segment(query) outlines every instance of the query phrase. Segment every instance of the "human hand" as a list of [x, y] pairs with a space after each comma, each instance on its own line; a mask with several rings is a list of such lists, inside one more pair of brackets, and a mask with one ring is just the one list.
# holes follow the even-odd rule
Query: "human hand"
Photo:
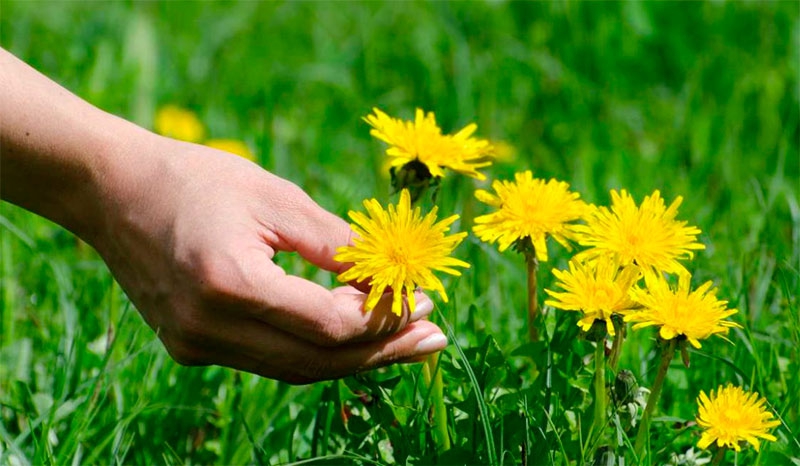
[[102, 227], [94, 230], [88, 239], [104, 258], [119, 283], [177, 362], [189, 365], [218, 364], [293, 383], [305, 383], [342, 376], [391, 363], [412, 360], [444, 348], [447, 340], [437, 326], [422, 319], [433, 310], [433, 302], [419, 291], [416, 297], [417, 312], [395, 316], [391, 311], [391, 296], [386, 294], [377, 308], [367, 314], [362, 310], [367, 294], [350, 286], [330, 290], [299, 277], [288, 275], [271, 260], [278, 251], [295, 251], [315, 265], [338, 274], [345, 266], [332, 260], [337, 247], [348, 244], [352, 230], [345, 221], [321, 208], [295, 185], [233, 155], [197, 145], [166, 139], [140, 130], [127, 139], [140, 141], [119, 151], [104, 181]]
[[413, 360], [442, 349], [447, 342], [439, 327], [420, 319], [432, 311], [433, 303], [423, 295], [416, 296], [417, 312], [394, 316], [389, 295], [370, 313], [362, 312], [366, 294], [348, 286], [331, 291], [299, 277], [288, 275], [271, 261], [277, 251], [295, 251], [315, 265], [339, 273], [344, 266], [332, 260], [336, 247], [348, 244], [351, 230], [346, 222], [320, 208], [299, 187], [231, 154], [157, 136], [86, 103], [0, 48], [0, 197], [60, 224], [96, 247], [127, 294], [177, 362], [194, 365], [217, 364], [299, 384], [336, 377], [395, 362]]

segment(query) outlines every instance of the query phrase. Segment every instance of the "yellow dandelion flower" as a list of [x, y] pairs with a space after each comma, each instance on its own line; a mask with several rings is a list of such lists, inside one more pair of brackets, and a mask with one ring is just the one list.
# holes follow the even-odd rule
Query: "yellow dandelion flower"
[[638, 322], [633, 326], [634, 330], [651, 326], [658, 326], [661, 338], [668, 340], [681, 336], [685, 337], [696, 349], [701, 347], [699, 340], [705, 339], [715, 334], [722, 336], [727, 335], [730, 327], [741, 327], [738, 323], [723, 320], [739, 311], [735, 309], [726, 309], [727, 301], [716, 299], [716, 290], [709, 281], [692, 291], [690, 285], [691, 276], [687, 274], [680, 275], [677, 290], [673, 291], [663, 274], [645, 273], [645, 288], [633, 287], [630, 292], [631, 298], [644, 308], [641, 310], [627, 314], [623, 319], [627, 322]]
[[635, 308], [636, 304], [629, 296], [629, 290], [639, 278], [639, 268], [633, 265], [622, 268], [613, 260], [606, 255], [588, 263], [571, 260], [569, 264], [569, 270], [552, 270], [558, 280], [557, 285], [565, 292], [555, 292], [548, 289], [544, 291], [554, 299], [548, 300], [544, 304], [560, 309], [570, 311], [581, 311], [584, 316], [577, 324], [585, 331], [589, 331], [596, 320], [604, 320], [608, 333], [614, 337], [615, 331], [610, 317], [614, 314], [624, 315]]
[[493, 148], [488, 140], [473, 138], [477, 125], [469, 124], [454, 135], [443, 135], [437, 123], [433, 112], [426, 113], [420, 109], [416, 109], [416, 117], [414, 121], [405, 121], [393, 118], [374, 107], [373, 113], [363, 118], [372, 128], [370, 134], [390, 145], [386, 152], [392, 167], [401, 167], [416, 160], [424, 164], [433, 177], [443, 177], [445, 168], [482, 180], [486, 177], [476, 170], [491, 165], [490, 155]]
[[590, 260], [603, 254], [614, 254], [619, 260], [622, 266], [633, 263], [643, 268], [670, 273], [689, 273], [677, 260], [693, 258], [693, 250], [700, 250], [706, 248], [703, 244], [696, 242], [696, 238], [701, 232], [697, 227], [687, 226], [687, 222], [674, 220], [682, 200], [680, 196], [667, 208], [658, 190], [646, 197], [638, 208], [628, 192], [611, 190], [612, 203], [611, 208], [604, 207], [594, 208], [587, 217], [585, 225], [580, 225], [575, 228], [579, 244], [592, 248], [579, 254], [579, 259]]
[[255, 161], [255, 156], [244, 142], [233, 139], [212, 139], [205, 142], [204, 145], [213, 148], [234, 154], [251, 161]]
[[459, 276], [461, 272], [453, 267], [470, 267], [467, 263], [449, 256], [467, 233], [447, 234], [449, 227], [459, 216], [455, 214], [436, 223], [436, 207], [423, 217], [419, 207], [412, 209], [408, 190], [402, 190], [398, 206], [390, 205], [386, 211], [375, 198], [363, 202], [369, 216], [359, 212], [348, 212], [353, 221], [352, 228], [357, 235], [352, 245], [338, 248], [335, 260], [345, 263], [353, 263], [352, 267], [339, 275], [338, 279], [343, 282], [367, 280], [371, 287], [364, 310], [371, 311], [389, 286], [393, 291], [392, 311], [398, 315], [402, 315], [402, 296], [407, 296], [409, 309], [415, 309], [414, 292], [417, 287], [438, 292], [444, 301], [448, 299], [442, 283], [432, 272], [437, 271]]
[[494, 160], [501, 162], [512, 162], [516, 160], [518, 152], [516, 147], [509, 143], [505, 141], [496, 141], [492, 143], [493, 149], [492, 153], [490, 154]]
[[473, 229], [474, 233], [482, 240], [489, 243], [498, 242], [499, 251], [503, 251], [520, 239], [529, 238], [535, 249], [537, 257], [540, 261], [547, 261], [546, 235], [550, 235], [557, 241], [569, 249], [568, 239], [572, 239], [574, 225], [570, 223], [581, 218], [588, 207], [580, 198], [580, 194], [569, 191], [569, 185], [565, 182], [553, 179], [547, 180], [533, 178], [531, 170], [515, 174], [515, 181], [494, 181], [492, 186], [496, 194], [492, 194], [485, 190], [477, 190], [474, 195], [482, 202], [496, 208], [496, 212], [477, 217]]
[[158, 110], [154, 123], [154, 128], [157, 133], [172, 138], [189, 142], [199, 142], [205, 137], [205, 130], [203, 125], [194, 112], [174, 105], [167, 105]]
[[759, 397], [758, 393], [745, 392], [741, 387], [735, 387], [729, 384], [725, 387], [719, 386], [716, 392], [711, 390], [710, 398], [701, 390], [698, 400], [699, 409], [697, 419], [698, 425], [705, 429], [697, 446], [704, 450], [715, 441], [719, 447], [731, 447], [737, 451], [741, 450], [740, 443], [746, 441], [752, 445], [758, 452], [760, 448], [759, 438], [771, 441], [778, 440], [768, 432], [773, 427], [780, 425], [780, 421], [773, 419], [773, 414], [764, 407], [767, 399]]

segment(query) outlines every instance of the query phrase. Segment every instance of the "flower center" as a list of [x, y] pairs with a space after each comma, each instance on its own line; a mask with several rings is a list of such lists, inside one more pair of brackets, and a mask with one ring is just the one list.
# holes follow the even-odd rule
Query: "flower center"
[[595, 297], [599, 303], [607, 303], [611, 301], [612, 296], [610, 291], [605, 287], [601, 287], [597, 289]]
[[601, 283], [596, 286], [594, 290], [591, 303], [597, 311], [603, 311], [603, 314], [610, 313], [618, 300], [618, 297], [616, 292], [612, 285]]
[[635, 250], [638, 250], [639, 246], [642, 241], [642, 239], [640, 235], [635, 232], [628, 232], [627, 236], [626, 234], [626, 239], [630, 247]]
[[407, 266], [409, 261], [409, 256], [407, 248], [402, 244], [394, 244], [388, 252], [388, 256], [390, 261], [396, 265], [401, 266]]
[[742, 419], [741, 411], [737, 409], [729, 408], [724, 411], [723, 415], [726, 420], [731, 423], [737, 423]]

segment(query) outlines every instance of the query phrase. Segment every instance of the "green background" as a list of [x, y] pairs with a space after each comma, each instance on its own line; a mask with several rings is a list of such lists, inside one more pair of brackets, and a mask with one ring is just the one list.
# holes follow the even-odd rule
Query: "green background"
[[[800, 10], [797, 2], [193, 2], [0, 2], [0, 45], [93, 104], [150, 128], [157, 107], [170, 103], [195, 110], [212, 136], [243, 139], [265, 168], [302, 186], [323, 206], [343, 217], [368, 197], [389, 200], [388, 178], [381, 173], [384, 145], [372, 139], [362, 118], [374, 107], [408, 119], [417, 107], [432, 111], [447, 133], [475, 121], [480, 136], [512, 145], [516, 156], [485, 171], [490, 179], [511, 177], [515, 171], [530, 169], [539, 177], [564, 179], [589, 202], [607, 203], [609, 189], [628, 189], [638, 201], [658, 188], [668, 202], [683, 195], [679, 218], [699, 227], [706, 247], [688, 266], [696, 284], [713, 279], [745, 328], [731, 332], [732, 345], [720, 339], [706, 341], [688, 369], [675, 361], [662, 399], [654, 443], [660, 462], [696, 443], [698, 432], [685, 424], [695, 416], [697, 393], [730, 381], [763, 393], [784, 423], [774, 431], [779, 441], [738, 456], [741, 464], [800, 464], [800, 392], [798, 292], [800, 285], [800, 119], [798, 85]], [[474, 265], [461, 279], [444, 279], [453, 300], [434, 317], [451, 325], [453, 344], [443, 357], [454, 449], [442, 457], [431, 448], [418, 366], [394, 368], [362, 378], [297, 388], [220, 368], [187, 368], [176, 365], [128, 302], [94, 251], [54, 225], [5, 203], [0, 205], [1, 275], [0, 464], [12, 456], [36, 463], [281, 463], [313, 458], [320, 462], [483, 463], [520, 461], [524, 444], [533, 464], [579, 461], [583, 453], [577, 421], [586, 410], [591, 373], [580, 358], [592, 352], [587, 342], [576, 340], [575, 314], [549, 314], [556, 365], [552, 419], [541, 408], [543, 348], [524, 345], [524, 262], [512, 252], [502, 254], [470, 237], [455, 253]], [[472, 217], [486, 211], [471, 195], [481, 184], [450, 174], [442, 181], [441, 212], [463, 214], [457, 228], [469, 229]], [[657, 360], [651, 331], [635, 332], [620, 363], [649, 387]], [[333, 286], [334, 279], [287, 254], [280, 262], [290, 271]], [[551, 259], [538, 274], [545, 287], [552, 283], [549, 266], [564, 266], [568, 254], [553, 243]], [[113, 329], [115, 343], [107, 349], [105, 336]], [[339, 413], [344, 407], [353, 413], [346, 424]]]

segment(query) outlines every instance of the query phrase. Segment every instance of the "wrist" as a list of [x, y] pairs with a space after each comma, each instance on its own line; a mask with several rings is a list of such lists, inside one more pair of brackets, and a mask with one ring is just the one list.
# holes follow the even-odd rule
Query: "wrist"
[[106, 114], [104, 119], [106, 123], [95, 135], [96, 156], [91, 165], [91, 180], [86, 190], [77, 192], [83, 200], [82, 205], [90, 207], [79, 212], [71, 212], [77, 224], [71, 230], [103, 254], [115, 246], [107, 243], [119, 241], [130, 230], [138, 230], [144, 222], [156, 216], [168, 215], [153, 204], [153, 199], [158, 198], [164, 183], [160, 182], [165, 174], [172, 171], [172, 164], [163, 156], [169, 153], [164, 146], [175, 142], [116, 117]]
[[91, 244], [106, 228], [108, 210], [125, 191], [129, 182], [125, 169], [139, 170], [139, 165], [130, 166], [138, 146], [158, 137], [121, 119], [100, 110], [78, 98], [4, 50], [0, 49], [0, 117], [4, 121], [0, 128], [0, 197], [60, 224]]
[[85, 183], [74, 185], [72, 191], [73, 200], [62, 207], [68, 217], [59, 223], [96, 248], [104, 239], [113, 233], [115, 218], [125, 213], [132, 203], [136, 203], [148, 178], [154, 182], [155, 163], [151, 158], [159, 152], [150, 149], [159, 136], [117, 117], [98, 110], [97, 120], [88, 125], [89, 129], [86, 141], [91, 156], [84, 158]]

